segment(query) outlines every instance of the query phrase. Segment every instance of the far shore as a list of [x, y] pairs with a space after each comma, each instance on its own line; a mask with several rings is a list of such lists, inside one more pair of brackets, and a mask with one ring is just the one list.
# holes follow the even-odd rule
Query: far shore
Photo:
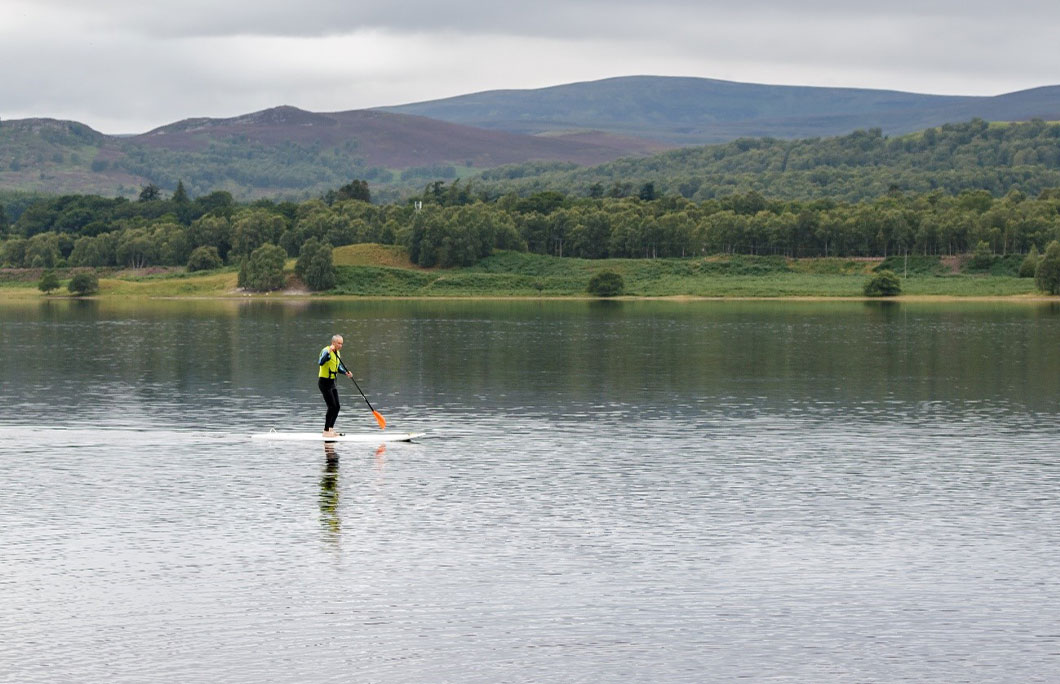
[[[892, 267], [882, 259], [834, 258], [785, 259], [731, 255], [676, 259], [580, 259], [501, 251], [471, 266], [429, 270], [413, 265], [402, 248], [391, 245], [355, 244], [333, 249], [336, 278], [333, 289], [314, 293], [294, 273], [295, 260], [286, 262], [283, 289], [265, 293], [240, 290], [236, 266], [190, 273], [182, 267], [112, 268], [98, 269], [99, 290], [93, 297], [112, 299], [336, 301], [396, 300], [567, 301], [779, 301], [836, 302], [843, 301], [1052, 303], [1060, 299], [1036, 291], [1033, 278], [1020, 278], [1001, 260], [989, 271], [967, 271], [954, 258], [920, 257], [896, 262], [901, 291], [896, 297], [864, 297], [863, 288], [880, 267]], [[70, 299], [66, 286], [73, 275], [86, 269], [56, 269], [61, 288], [45, 295], [37, 287], [42, 269], [0, 269], [0, 300]], [[587, 286], [595, 275], [608, 270], [621, 281], [620, 296], [603, 298], [590, 295]]]
[[742, 301], [803, 302], [887, 302], [910, 303], [994, 303], [999, 302], [1023, 304], [1060, 303], [1060, 296], [1037, 294], [987, 295], [901, 295], [885, 297], [804, 295], [772, 296], [716, 296], [682, 295], [652, 296], [624, 295], [612, 297], [598, 297], [586, 295], [555, 296], [501, 295], [370, 295], [314, 294], [301, 293], [285, 294], [281, 291], [269, 293], [243, 293], [196, 295], [176, 295], [100, 294], [81, 296], [64, 293], [45, 294], [33, 288], [2, 288], [0, 292], [0, 305], [6, 300], [71, 301], [93, 300], [160, 301], [273, 301], [296, 303], [316, 301], [576, 301], [638, 302], [643, 301], [674, 302], [738, 302]]

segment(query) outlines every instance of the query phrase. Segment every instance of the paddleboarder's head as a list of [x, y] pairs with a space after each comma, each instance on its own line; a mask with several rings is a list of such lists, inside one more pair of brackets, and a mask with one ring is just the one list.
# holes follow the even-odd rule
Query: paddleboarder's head
[[343, 336], [336, 334], [331, 339], [331, 347], [337, 351], [342, 349], [343, 344]]

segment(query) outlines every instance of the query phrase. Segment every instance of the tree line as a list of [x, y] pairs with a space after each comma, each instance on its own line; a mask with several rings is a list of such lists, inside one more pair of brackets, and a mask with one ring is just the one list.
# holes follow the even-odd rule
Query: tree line
[[[1033, 198], [1016, 189], [999, 198], [984, 190], [969, 190], [953, 195], [938, 191], [914, 194], [895, 192], [857, 203], [832, 200], [792, 201], [768, 198], [755, 191], [697, 202], [678, 196], [659, 196], [650, 187], [634, 196], [589, 198], [548, 191], [522, 197], [513, 193], [493, 198], [470, 184], [435, 182], [407, 203], [372, 205], [367, 183], [356, 181], [316, 199], [299, 202], [235, 202], [227, 192], [213, 192], [191, 200], [180, 183], [174, 195], [164, 198], [156, 186], [146, 186], [136, 201], [80, 195], [38, 199], [12, 220], [0, 223], [0, 262], [7, 266], [52, 268], [57, 266], [132, 267], [186, 265], [197, 248], [211, 248], [221, 264], [239, 265], [262, 245], [274, 245], [290, 258], [299, 256], [309, 239], [333, 247], [362, 242], [403, 245], [417, 265], [447, 267], [473, 264], [496, 248], [593, 259], [683, 257], [723, 253], [793, 257], [885, 257], [898, 254], [947, 255], [969, 253], [982, 244], [994, 255], [1022, 254], [1034, 247], [1040, 251], [1060, 236], [1060, 188], [1044, 190]], [[198, 263], [210, 265], [214, 261], [200, 253]]]
[[408, 247], [413, 262], [425, 266], [466, 265], [492, 239], [494, 246], [543, 254], [589, 258], [645, 258], [698, 256], [721, 253], [797, 257], [885, 257], [897, 254], [948, 255], [970, 253], [983, 242], [994, 255], [1023, 254], [1035, 245], [1039, 250], [1060, 236], [1060, 189], [1048, 189], [1031, 198], [1015, 190], [998, 199], [983, 189], [948, 195], [940, 191], [918, 194], [891, 193], [879, 198], [854, 203], [831, 200], [793, 201], [769, 199], [754, 191], [698, 202], [675, 196], [658, 197], [650, 184], [634, 197], [578, 198], [548, 190], [523, 198], [512, 193], [488, 202], [468, 184], [454, 183], [446, 186], [435, 183], [421, 196], [422, 210], [414, 214], [411, 230], [396, 233]]

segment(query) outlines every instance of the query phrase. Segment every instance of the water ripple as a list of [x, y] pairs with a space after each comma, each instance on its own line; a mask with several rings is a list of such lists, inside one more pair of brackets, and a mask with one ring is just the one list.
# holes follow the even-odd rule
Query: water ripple
[[[785, 373], [763, 356], [761, 373], [749, 372], [735, 351], [732, 370], [713, 377], [636, 353], [575, 382], [582, 365], [524, 368], [507, 353], [528, 335], [527, 356], [543, 341], [584, 338], [606, 345], [632, 334], [694, 355], [714, 349], [704, 330], [732, 336], [749, 350], [762, 329], [807, 335], [801, 353], [812, 357], [816, 342], [895, 331], [857, 308], [830, 330], [821, 318], [793, 322], [785, 312], [727, 320], [676, 313], [656, 325], [649, 315], [585, 320], [505, 309], [505, 316], [378, 317], [379, 349], [428, 330], [434, 337], [399, 369], [366, 382], [394, 429], [426, 431], [427, 437], [413, 444], [257, 443], [247, 435], [264, 429], [317, 429], [320, 398], [297, 370], [271, 372], [232, 356], [212, 367], [170, 375], [165, 364], [132, 371], [95, 366], [60, 383], [4, 365], [0, 449], [0, 681], [458, 682], [963, 681], [1051, 682], [1059, 680], [1060, 470], [1055, 396], [1018, 394], [982, 376], [965, 376], [935, 393], [920, 392], [929, 375], [871, 374], [839, 383], [828, 358], [815, 357], [816, 381], [798, 366]], [[127, 335], [111, 360], [174, 329], [203, 358], [220, 358], [232, 327], [249, 336], [277, 326], [257, 316], [182, 321], [161, 318], [78, 326], [79, 335]], [[921, 312], [924, 336], [965, 334], [976, 323]], [[346, 430], [376, 430], [368, 413], [346, 386], [341, 424]], [[3, 355], [32, 347], [32, 323], [2, 330]], [[1037, 329], [1009, 320], [981, 322], [987, 332], [1024, 338]], [[503, 367], [494, 368], [460, 353], [465, 338]], [[329, 329], [333, 322], [300, 313], [307, 328]], [[654, 365], [656, 375], [632, 373], [633, 359]], [[292, 332], [285, 355], [306, 344]], [[933, 342], [909, 342], [928, 354]], [[1034, 322], [1051, 335], [1050, 318]], [[936, 358], [942, 376], [954, 367]], [[905, 391], [895, 377], [913, 377]]]

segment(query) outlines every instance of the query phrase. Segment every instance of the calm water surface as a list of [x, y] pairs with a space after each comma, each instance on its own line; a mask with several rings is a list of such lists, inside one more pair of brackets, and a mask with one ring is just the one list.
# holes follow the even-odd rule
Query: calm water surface
[[[0, 302], [0, 682], [370, 682], [1057, 681], [1060, 670], [1060, 306], [1024, 304], [439, 302]], [[315, 387], [315, 356], [334, 331], [346, 335], [344, 355], [391, 430], [428, 432], [419, 444], [252, 444], [247, 435], [271, 429], [319, 431], [325, 407]], [[354, 433], [377, 429], [351, 383], [346, 383], [339, 428]]]

